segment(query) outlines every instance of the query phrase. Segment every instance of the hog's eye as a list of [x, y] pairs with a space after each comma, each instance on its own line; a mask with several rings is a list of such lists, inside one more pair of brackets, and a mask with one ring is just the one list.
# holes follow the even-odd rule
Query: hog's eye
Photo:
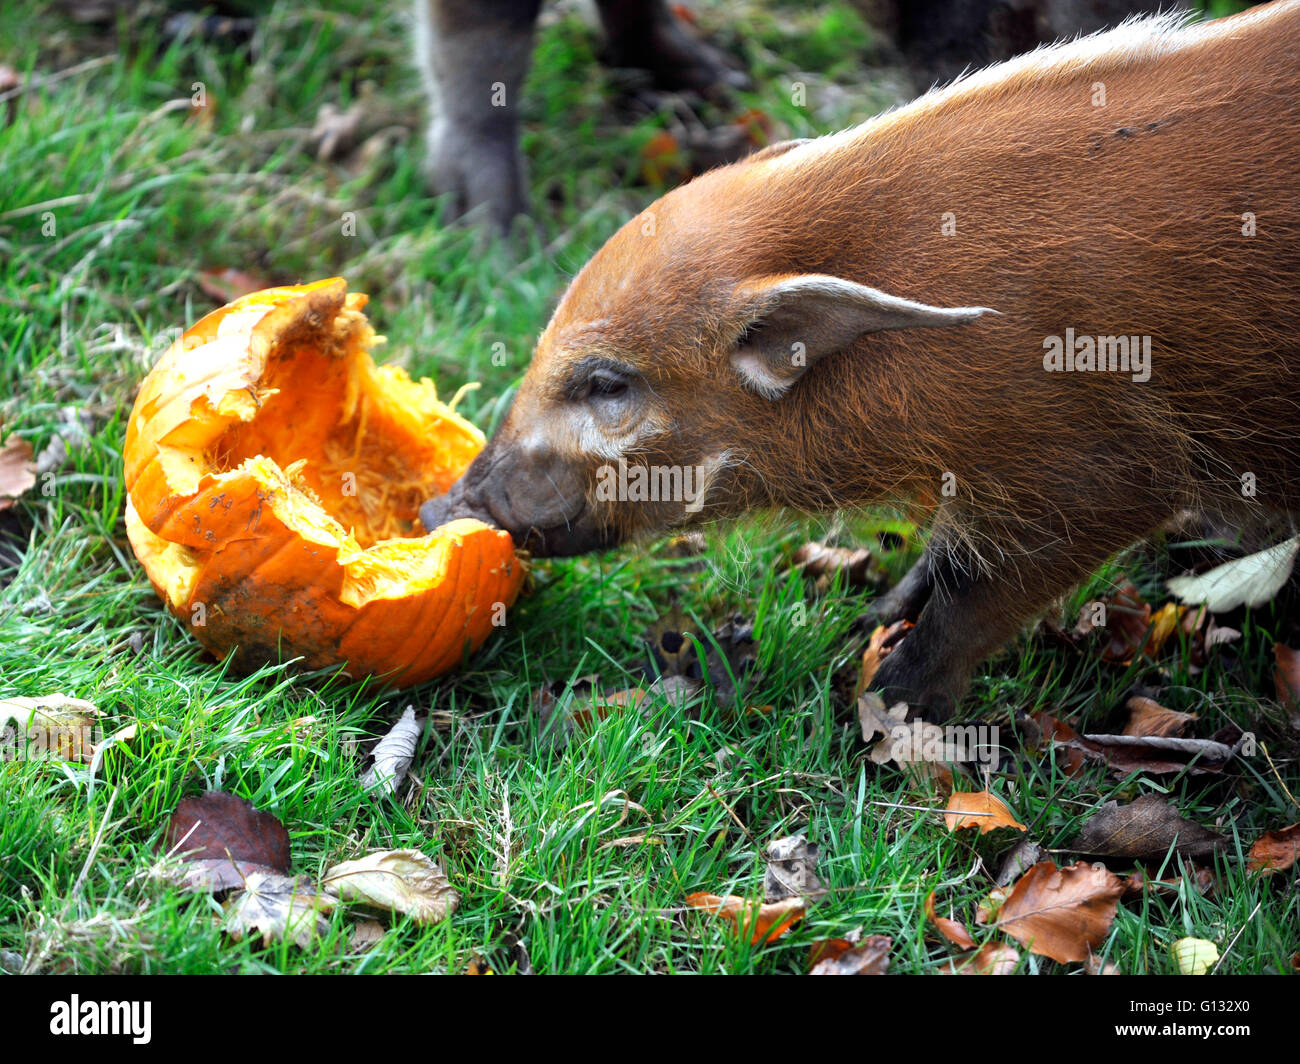
[[625, 394], [628, 388], [628, 383], [625, 379], [604, 373], [593, 374], [589, 381], [589, 397], [612, 398]]

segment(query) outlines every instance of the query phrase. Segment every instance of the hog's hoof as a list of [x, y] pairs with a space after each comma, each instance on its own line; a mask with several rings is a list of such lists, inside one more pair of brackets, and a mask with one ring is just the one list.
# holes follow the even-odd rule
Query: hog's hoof
[[950, 678], [927, 675], [907, 660], [901, 651], [906, 644], [905, 638], [897, 649], [885, 658], [867, 689], [881, 695], [887, 707], [902, 702], [908, 703], [908, 720], [923, 720], [934, 723], [943, 723], [952, 717], [959, 700], [962, 684]]
[[454, 124], [435, 121], [429, 132], [429, 146], [426, 161], [426, 185], [431, 194], [449, 197], [446, 216], [453, 221], [472, 213], [498, 235], [507, 235], [515, 219], [528, 216], [523, 167], [512, 130], [477, 133], [464, 130]]
[[725, 97], [729, 90], [743, 90], [752, 86], [751, 80], [745, 72], [736, 68], [726, 53], [694, 35], [676, 17], [657, 22], [651, 34], [639, 36], [630, 34], [626, 39], [609, 41], [607, 61], [611, 66], [641, 68], [651, 73], [655, 87], [665, 91], [692, 91], [706, 96]]

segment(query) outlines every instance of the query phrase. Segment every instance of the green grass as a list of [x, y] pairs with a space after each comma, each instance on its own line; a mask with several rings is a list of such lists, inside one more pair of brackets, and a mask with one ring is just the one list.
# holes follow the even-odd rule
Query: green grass
[[[0, 24], [0, 59], [35, 80], [101, 55], [107, 60], [27, 92], [0, 140], [0, 402], [5, 427], [41, 447], [80, 418], [89, 431], [50, 483], [17, 507], [23, 560], [0, 579], [0, 697], [61, 692], [96, 702], [110, 732], [136, 723], [138, 738], [111, 751], [93, 782], [84, 766], [20, 761], [0, 764], [0, 945], [42, 971], [251, 972], [461, 972], [475, 953], [508, 972], [518, 935], [539, 972], [803, 972], [810, 943], [859, 928], [893, 937], [893, 971], [931, 972], [949, 953], [925, 937], [920, 903], [931, 890], [969, 924], [998, 859], [985, 845], [945, 832], [941, 817], [895, 807], [935, 801], [869, 761], [837, 678], [862, 648], [851, 628], [866, 596], [839, 587], [818, 596], [784, 565], [796, 545], [830, 530], [864, 542], [884, 517], [818, 521], [769, 517], [711, 531], [700, 566], [655, 547], [536, 565], [536, 590], [463, 672], [403, 693], [281, 665], [241, 678], [215, 664], [161, 607], [125, 543], [120, 448], [136, 384], [177, 328], [213, 307], [193, 281], [202, 267], [257, 269], [277, 283], [340, 274], [374, 298], [370, 317], [389, 339], [387, 357], [435, 378], [448, 395], [467, 379], [484, 382], [461, 409], [488, 431], [502, 414], [559, 292], [597, 246], [655, 194], [636, 184], [637, 154], [660, 120], [624, 125], [607, 97], [591, 31], [569, 13], [548, 20], [536, 51], [524, 136], [540, 223], [515, 249], [487, 245], [471, 230], [444, 227], [420, 180], [421, 104], [401, 12], [342, 3], [325, 12], [280, 3], [260, 23], [254, 51], [163, 43], [147, 25], [124, 21], [112, 32], [71, 27], [24, 3]], [[1262, 880], [1245, 873], [1241, 856], [1260, 831], [1296, 821], [1297, 770], [1270, 675], [1281, 613], [1267, 609], [1252, 617], [1241, 642], [1192, 677], [1181, 657], [1119, 669], [1026, 635], [982, 671], [962, 714], [1000, 725], [1013, 741], [1023, 711], [1048, 707], [1097, 732], [1118, 728], [1125, 696], [1136, 682], [1158, 688], [1164, 704], [1201, 713], [1202, 736], [1233, 720], [1266, 740], [1281, 779], [1259, 755], [1225, 779], [1065, 777], [1050, 757], [1020, 756], [993, 784], [1045, 847], [1063, 847], [1101, 801], [1167, 789], [1184, 814], [1235, 839], [1210, 898], [1189, 890], [1123, 907], [1102, 952], [1126, 972], [1170, 972], [1169, 942], [1188, 935], [1234, 944], [1224, 972], [1287, 971], [1300, 903], [1293, 874]], [[291, 832], [296, 869], [312, 875], [372, 848], [416, 846], [440, 857], [464, 900], [452, 920], [425, 930], [399, 920], [373, 951], [355, 953], [344, 913], [317, 950], [230, 942], [209, 898], [183, 895], [149, 875], [169, 813], [183, 797], [207, 788], [229, 789], [280, 817]], [[843, 3], [744, 5], [730, 26], [712, 4], [703, 19], [743, 51], [757, 84], [751, 99], [793, 136], [838, 129], [888, 105], [893, 74], [862, 68], [876, 38]], [[768, 715], [738, 714], [705, 693], [686, 705], [618, 715], [566, 738], [544, 729], [531, 704], [537, 686], [597, 671], [608, 688], [635, 683], [646, 660], [640, 632], [674, 604], [707, 624], [738, 610], [756, 621], [759, 675], [743, 704], [775, 706]], [[762, 846], [798, 831], [821, 847], [819, 874], [832, 891], [791, 935], [759, 948], [742, 945], [682, 902], [694, 890], [752, 895], [762, 890]], [[410, 121], [409, 136], [357, 175], [314, 160], [305, 143], [320, 103], [348, 104], [365, 84]], [[367, 747], [411, 703], [432, 714], [409, 785], [398, 802], [367, 796], [358, 783]], [[1068, 613], [1127, 569], [1155, 599], [1158, 551], [1134, 551], [1073, 595]], [[198, 80], [218, 101], [212, 125], [187, 124], [184, 104]], [[916, 538], [884, 560], [895, 577], [915, 554]], [[1060, 971], [1058, 964], [1025, 955], [1023, 971]], [[807, 109], [789, 102], [792, 83], [807, 84]], [[357, 237], [342, 235], [343, 212], [357, 214]], [[495, 343], [504, 343], [508, 365], [492, 364]]]

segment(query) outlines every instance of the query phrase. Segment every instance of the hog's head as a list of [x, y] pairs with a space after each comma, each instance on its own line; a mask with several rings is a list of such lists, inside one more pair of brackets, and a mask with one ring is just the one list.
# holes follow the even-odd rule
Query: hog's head
[[824, 436], [842, 405], [845, 382], [826, 367], [874, 331], [969, 323], [988, 311], [979, 307], [942, 308], [899, 298], [838, 274], [804, 269], [810, 250], [836, 236], [799, 220], [797, 206], [783, 200], [763, 169], [780, 165], [796, 144], [778, 146], [672, 191], [616, 233], [573, 281], [541, 337], [511, 410], [495, 435], [449, 493], [425, 503], [420, 516], [428, 529], [460, 516], [477, 516], [510, 531], [517, 544], [544, 556], [577, 554], [657, 531], [771, 505], [821, 508], [845, 504], [844, 472], [832, 469]]

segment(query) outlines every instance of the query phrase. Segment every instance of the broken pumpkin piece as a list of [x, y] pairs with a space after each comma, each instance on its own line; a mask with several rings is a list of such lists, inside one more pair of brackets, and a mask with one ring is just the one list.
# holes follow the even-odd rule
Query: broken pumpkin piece
[[361, 312], [367, 299], [337, 278], [306, 285], [269, 289], [244, 296], [197, 322], [164, 354], [142, 385], [128, 423], [125, 450], [127, 536], [159, 596], [209, 650], [245, 669], [285, 656], [301, 656], [309, 669], [345, 665], [353, 676], [382, 675], [405, 687], [452, 669], [502, 622], [525, 577], [508, 533], [465, 518], [423, 535], [417, 509], [428, 497], [446, 492], [485, 444], [481, 432], [438, 398], [430, 380], [413, 381], [399, 366], [375, 366], [369, 351], [381, 342]]

